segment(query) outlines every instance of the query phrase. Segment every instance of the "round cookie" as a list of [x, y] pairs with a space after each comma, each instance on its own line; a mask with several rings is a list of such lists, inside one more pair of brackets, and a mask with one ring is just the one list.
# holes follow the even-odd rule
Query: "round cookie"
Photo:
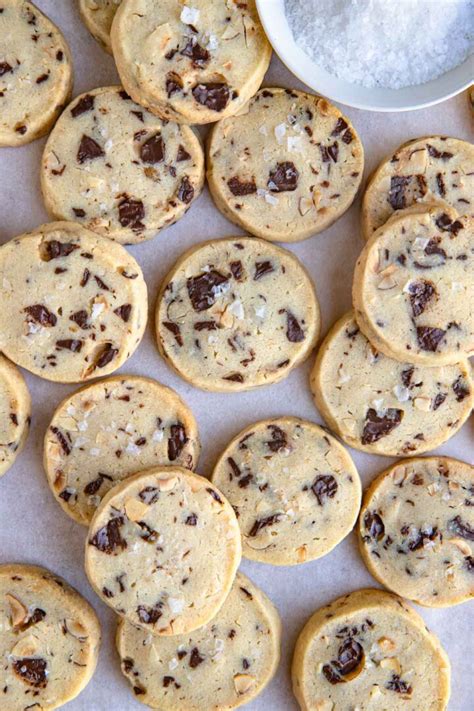
[[31, 399], [24, 378], [18, 369], [4, 357], [0, 355], [0, 477], [8, 471], [23, 448], [27, 437], [31, 420]]
[[106, 495], [92, 519], [86, 544], [85, 559], [86, 572], [93, 587], [102, 600], [122, 616], [152, 634], [165, 636], [188, 633], [208, 623], [218, 612], [228, 595], [241, 559], [240, 533], [237, 520], [231, 506], [208, 480], [179, 467], [156, 467], [130, 477], [118, 484]]
[[373, 481], [365, 494], [359, 521], [359, 542], [362, 555], [369, 570], [379, 582], [398, 594], [426, 606], [443, 607], [457, 604], [474, 597], [474, 467], [465, 462], [444, 457], [404, 459], [384, 471]]
[[42, 225], [32, 232], [14, 239], [0, 247], [0, 350], [17, 364], [46, 379], [61, 382], [77, 382], [109, 374], [119, 368], [134, 352], [142, 338], [147, 319], [147, 290], [140, 267], [124, 248], [73, 223], [58, 222]]
[[212, 478], [213, 482], [226, 497], [236, 512], [242, 534], [243, 555], [247, 558], [276, 565], [293, 565], [318, 558], [330, 552], [353, 528], [359, 512], [361, 496], [361, 486], [359, 476], [350, 456], [337, 440], [320, 427], [311, 422], [292, 417], [281, 417], [254, 423], [238, 434], [225, 449], [216, 465]]
[[217, 207], [233, 222], [253, 234], [272, 241], [296, 242], [307, 238], [327, 228], [345, 212], [353, 202], [362, 178], [364, 163], [363, 147], [357, 134], [347, 118], [339, 110], [324, 99], [310, 94], [282, 88], [266, 88], [260, 90], [239, 115], [219, 122], [213, 128], [208, 144], [208, 183]]
[[89, 385], [70, 395], [58, 406], [46, 433], [44, 447], [44, 464], [49, 484], [56, 499], [66, 513], [81, 524], [88, 525], [105, 494], [118, 482], [130, 475], [154, 465], [175, 465], [194, 470], [199, 456], [200, 444], [196, 421], [191, 411], [174, 391], [149, 378], [133, 376], [116, 376]]
[[182, 217], [201, 192], [204, 180], [204, 154], [198, 137], [191, 128], [162, 120], [133, 102], [120, 85], [93, 90], [75, 99], [63, 113], [48, 139], [42, 158], [41, 181], [43, 195], [48, 212], [53, 218], [77, 221], [85, 227], [99, 234], [122, 243], [138, 243], [152, 238], [163, 228], [172, 224]]
[[472, 213], [474, 188], [474, 147], [472, 143], [454, 138], [438, 136], [428, 136], [405, 143], [393, 154], [383, 161], [368, 181], [362, 204], [362, 230], [364, 238], [369, 239], [375, 231], [383, 225], [395, 211], [407, 208], [419, 202], [441, 202], [453, 207], [461, 214]]
[[0, 644], [2, 700], [1, 705], [2, 711], [18, 711], [22, 709], [39, 709], [46, 711], [59, 708], [74, 698], [86, 687], [93, 675], [96, 667], [101, 635], [99, 622], [93, 609], [85, 599], [62, 579], [46, 570], [35, 566], [15, 564], [0, 565]]
[[296, 644], [292, 667], [293, 689], [302, 711], [340, 711], [348, 709], [396, 711], [403, 708], [427, 711], [443, 711], [447, 708], [450, 692], [450, 667], [449, 660], [438, 640], [426, 627], [423, 619], [399, 597], [379, 590], [361, 589], [339, 598], [330, 604], [317, 610], [305, 625]]
[[270, 63], [271, 47], [262, 28], [254, 0], [243, 2], [213, 2], [198, 0], [186, 4], [181, 0], [125, 0], [119, 7], [112, 25], [111, 38], [114, 57], [122, 83], [133, 99], [163, 118], [191, 124], [206, 124], [236, 114], [256, 92]]
[[215, 391], [240, 391], [280, 381], [297, 365], [307, 358], [318, 338], [320, 327], [319, 306], [310, 277], [293, 254], [262, 240], [241, 236], [201, 243], [185, 253], [174, 266], [164, 280], [157, 300], [156, 323], [158, 346], [161, 354], [180, 375], [197, 387]]
[[352, 311], [340, 319], [329, 332], [319, 350], [311, 376], [311, 387], [316, 405], [329, 426], [351, 447], [376, 454], [388, 456], [405, 456], [428, 451], [442, 444], [457, 432], [469, 416], [474, 403], [474, 391], [469, 363], [465, 360], [455, 365], [429, 368], [424, 366], [398, 362], [379, 353], [367, 340], [356, 324]]
[[89, 31], [96, 40], [108, 53], [112, 54], [112, 50], [110, 36], [110, 31], [115, 14], [122, 0], [79, 0], [79, 10], [83, 21]]
[[262, 692], [274, 675], [279, 662], [281, 638], [281, 624], [278, 612], [266, 595], [242, 574], [238, 573], [229, 595], [218, 614], [206, 625], [191, 633], [167, 638], [152, 636], [123, 620], [119, 624], [116, 641], [123, 673], [128, 679], [138, 700], [152, 708], [158, 708], [162, 711], [216, 711], [233, 709], [248, 703]]
[[367, 337], [380, 351], [398, 360], [424, 364], [432, 366], [455, 363], [467, 356], [474, 354], [474, 257], [472, 246], [474, 239], [474, 216], [458, 217], [453, 210], [430, 205], [425, 211], [412, 210], [396, 215], [374, 234], [364, 248], [356, 264], [352, 291], [355, 316], [360, 327]]
[[25, 0], [2, 0], [0, 11], [0, 146], [19, 146], [30, 142], [46, 134], [61, 112], [70, 95], [72, 87], [72, 60], [68, 46], [60, 30], [32, 3]]

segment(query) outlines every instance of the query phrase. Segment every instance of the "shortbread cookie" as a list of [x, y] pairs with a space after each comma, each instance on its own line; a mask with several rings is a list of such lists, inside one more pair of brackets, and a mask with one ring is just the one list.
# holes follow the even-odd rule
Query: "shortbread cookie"
[[55, 219], [75, 220], [90, 230], [121, 243], [137, 243], [152, 238], [163, 228], [172, 224], [182, 217], [201, 192], [204, 179], [204, 154], [198, 137], [190, 127], [161, 120], [132, 101], [126, 92], [119, 86], [95, 89], [75, 99], [63, 113], [49, 137], [42, 159], [41, 178], [43, 196], [49, 213]]
[[0, 355], [0, 478], [10, 468], [23, 448], [27, 437], [31, 420], [31, 399], [24, 378], [18, 369], [4, 357]]
[[111, 26], [116, 12], [122, 0], [79, 0], [79, 10], [83, 20], [88, 29], [95, 39], [108, 53], [112, 53], [110, 34]]
[[358, 136], [350, 122], [337, 108], [321, 98], [311, 94], [280, 88], [262, 88], [242, 112], [215, 125], [208, 143], [208, 180], [210, 189], [217, 206], [229, 219], [253, 234], [273, 241], [296, 242], [307, 238], [327, 228], [347, 210], [353, 201], [361, 181], [364, 163], [363, 147]]
[[0, 10], [0, 146], [20, 146], [46, 134], [63, 109], [69, 98], [72, 86], [72, 67], [70, 51], [60, 30], [32, 3], [25, 0], [2, 0]]
[[369, 181], [364, 196], [362, 206], [362, 230], [365, 238], [369, 239], [375, 230], [381, 227], [394, 212], [411, 206], [419, 202], [442, 202], [453, 207], [461, 214], [471, 213], [474, 205], [474, 147], [472, 143], [454, 138], [435, 136], [428, 136], [405, 143], [392, 155], [382, 162]]
[[423, 711], [445, 711], [450, 693], [450, 667], [449, 660], [439, 641], [426, 627], [423, 619], [399, 597], [376, 589], [362, 589], [339, 598], [316, 611], [302, 630], [295, 648], [292, 671], [294, 693], [303, 711], [345, 711], [349, 709], [391, 711], [423, 709]]
[[2, 661], [0, 673], [2, 711], [22, 711], [28, 709], [46, 711], [59, 708], [77, 696], [86, 686], [92, 677], [96, 667], [101, 635], [99, 622], [93, 609], [84, 598], [62, 579], [46, 570], [35, 566], [15, 564], [0, 565], [0, 657]]
[[229, 594], [241, 557], [240, 531], [232, 507], [208, 480], [179, 467], [155, 467], [131, 477], [116, 485], [103, 500], [92, 519], [86, 544], [85, 564], [88, 577], [97, 594], [120, 615], [154, 635], [174, 635], [188, 633], [209, 622], [217, 613]]
[[474, 239], [474, 216], [458, 217], [453, 210], [432, 206], [426, 211], [408, 211], [392, 218], [375, 233], [362, 251], [355, 268], [353, 286], [353, 302], [357, 323], [367, 337], [380, 351], [398, 360], [424, 364], [432, 366], [455, 363], [467, 356], [474, 354], [474, 253], [472, 246]]
[[318, 409], [330, 427], [351, 447], [376, 454], [391, 456], [404, 456], [428, 451], [440, 445], [456, 433], [467, 419], [474, 404], [474, 392], [469, 363], [465, 360], [455, 365], [429, 368], [424, 366], [398, 362], [379, 353], [367, 340], [356, 324], [352, 313], [348, 313], [334, 325], [320, 348], [311, 376], [311, 387]]
[[281, 624], [278, 612], [266, 595], [242, 574], [238, 573], [230, 593], [218, 614], [206, 625], [190, 634], [183, 634], [168, 638], [160, 638], [148, 634], [124, 620], [120, 622], [117, 634], [117, 646], [121, 661], [122, 671], [129, 681], [138, 700], [151, 707], [167, 711], [217, 711], [234, 709], [248, 703], [257, 696], [271, 680], [276, 670], [280, 656]]
[[142, 338], [147, 318], [147, 290], [140, 267], [124, 248], [73, 223], [58, 222], [42, 225], [32, 232], [14, 239], [0, 247], [0, 350], [17, 364], [46, 379], [61, 382], [77, 382], [109, 374], [119, 368], [135, 350]]
[[398, 594], [426, 606], [441, 607], [455, 605], [474, 596], [474, 467], [465, 462], [443, 457], [406, 459], [390, 467], [373, 481], [365, 495], [359, 521], [360, 547], [364, 559], [370, 571], [379, 582]]
[[245, 390], [282, 380], [294, 367], [307, 358], [318, 338], [320, 327], [319, 306], [310, 277], [299, 261], [290, 253], [264, 241], [246, 237], [235, 237], [202, 243], [185, 253], [163, 281], [157, 304], [156, 321], [158, 344], [161, 353], [180, 375], [196, 386], [207, 390], [224, 391]]
[[243, 554], [246, 558], [277, 565], [293, 565], [321, 557], [334, 548], [352, 529], [359, 513], [361, 494], [360, 480], [353, 461], [342, 445], [320, 427], [311, 422], [292, 417], [283, 417], [254, 423], [238, 434], [225, 449], [215, 467], [212, 480], [233, 506], [241, 528]]
[[114, 56], [122, 83], [133, 99], [163, 118], [191, 124], [207, 124], [237, 113], [258, 89], [270, 62], [271, 48], [259, 20], [255, 0], [216, 2], [205, 0], [194, 0], [187, 4], [182, 0], [125, 0], [119, 7], [112, 26], [111, 37]]
[[115, 376], [85, 387], [68, 397], [59, 405], [46, 432], [44, 448], [44, 464], [50, 486], [58, 502], [67, 514], [86, 526], [107, 492], [118, 482], [132, 474], [154, 465], [173, 465], [193, 469], [197, 463], [200, 447], [196, 421], [191, 411], [174, 391], [149, 378], [130, 376]]

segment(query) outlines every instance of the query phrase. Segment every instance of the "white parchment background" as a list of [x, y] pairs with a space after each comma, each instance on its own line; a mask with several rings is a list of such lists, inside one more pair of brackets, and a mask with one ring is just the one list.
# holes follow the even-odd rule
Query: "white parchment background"
[[[72, 711], [126, 711], [145, 708], [135, 700], [119, 668], [114, 646], [115, 621], [113, 613], [93, 594], [83, 571], [83, 546], [86, 530], [67, 517], [53, 499], [42, 471], [42, 437], [55, 407], [75, 386], [56, 385], [27, 374], [27, 379], [33, 398], [33, 424], [27, 447], [9, 473], [0, 480], [0, 563], [18, 561], [44, 565], [61, 575], [83, 593], [96, 608], [103, 624], [103, 641], [97, 673], [85, 691], [66, 707]], [[250, 711], [298, 711], [291, 690], [289, 668], [295, 639], [304, 622], [316, 608], [355, 588], [375, 585], [360, 557], [352, 534], [330, 554], [318, 561], [294, 568], [280, 568], [244, 561], [241, 568], [270, 595], [281, 613], [283, 624], [282, 658], [278, 674], [266, 691], [247, 707]], [[146, 337], [136, 353], [120, 372], [148, 375], [176, 389], [190, 405], [197, 417], [204, 447], [198, 471], [208, 475], [221, 449], [239, 430], [260, 418], [288, 414], [323, 422], [313, 404], [308, 387], [308, 374], [313, 358], [293, 372], [284, 382], [246, 394], [206, 394], [185, 383], [166, 366], [156, 350], [150, 321]], [[323, 333], [350, 307], [350, 292], [354, 263], [362, 245], [358, 227], [359, 201], [327, 232], [291, 247], [312, 274], [322, 307]], [[361, 137], [366, 151], [366, 173], [370, 172], [380, 159], [406, 140], [425, 134], [448, 134], [473, 141], [474, 131], [465, 93], [434, 108], [403, 114], [380, 114], [346, 109]], [[39, 168], [44, 139], [19, 149], [0, 149], [0, 244], [48, 220], [39, 190]], [[209, 238], [240, 233], [215, 208], [206, 190], [183, 219], [152, 241], [130, 249], [144, 269], [152, 307], [160, 281], [178, 256], [189, 246]], [[446, 610], [420, 610], [427, 624], [440, 638], [451, 659], [453, 675], [450, 711], [467, 711], [474, 708], [474, 618], [472, 602]], [[95, 43], [81, 23], [74, 0], [37, 0], [37, 5], [59, 25], [71, 47], [75, 66], [75, 95], [91, 88], [118, 82], [113, 60]], [[472, 416], [458, 435], [437, 451], [474, 462], [474, 425]], [[352, 452], [365, 485], [391, 460]], [[264, 83], [298, 87], [298, 83], [275, 57]]]

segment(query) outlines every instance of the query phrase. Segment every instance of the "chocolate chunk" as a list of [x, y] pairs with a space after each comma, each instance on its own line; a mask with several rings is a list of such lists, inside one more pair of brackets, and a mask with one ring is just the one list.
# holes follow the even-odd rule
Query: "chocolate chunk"
[[113, 359], [118, 354], [119, 350], [113, 347], [111, 343], [106, 343], [103, 348], [97, 360], [96, 359], [95, 367], [102, 368], [108, 365]]
[[338, 485], [333, 475], [318, 475], [315, 479], [311, 487], [312, 491], [316, 497], [319, 505], [322, 506], [326, 503], [327, 499], [333, 499], [338, 489]]
[[125, 323], [128, 323], [129, 321], [132, 309], [132, 305], [130, 304], [123, 304], [123, 305], [114, 310], [114, 314], [115, 314], [121, 318]]
[[177, 344], [181, 347], [183, 346], [183, 341], [179, 325], [174, 322], [163, 322], [163, 326], [174, 335]]
[[68, 317], [70, 321], [74, 321], [80, 328], [86, 329], [90, 328], [89, 321], [89, 315], [85, 309], [80, 310]]
[[204, 662], [204, 657], [201, 656], [197, 647], [194, 647], [191, 651], [189, 662], [189, 666], [192, 668], [196, 668], [198, 666], [203, 662]]
[[200, 104], [207, 107], [210, 111], [222, 112], [226, 107], [230, 99], [230, 93], [228, 85], [224, 83], [200, 83], [195, 86], [192, 91], [195, 100]]
[[408, 289], [410, 296], [410, 300], [413, 316], [416, 317], [423, 313], [427, 303], [435, 297], [437, 293], [435, 287], [431, 282], [424, 280], [410, 282]]
[[286, 312], [287, 320], [287, 327], [286, 336], [289, 341], [294, 343], [298, 342], [302, 342], [305, 338], [305, 334], [298, 321], [294, 315], [289, 311]]
[[40, 304], [36, 304], [31, 306], [26, 307], [24, 310], [33, 321], [39, 324], [44, 327], [54, 327], [57, 322], [57, 318], [55, 314], [51, 312], [48, 308]]
[[97, 531], [93, 537], [89, 540], [89, 544], [94, 546], [100, 551], [109, 555], [114, 554], [117, 549], [120, 548], [124, 551], [128, 546], [127, 541], [121, 537], [120, 527], [125, 524], [125, 520], [123, 516], [118, 516], [120, 517], [113, 518], [103, 527]]
[[410, 695], [412, 692], [412, 688], [410, 684], [402, 680], [399, 675], [393, 673], [391, 679], [387, 683], [385, 687], [390, 690], [406, 695]]
[[195, 38], [190, 37], [185, 47], [181, 50], [180, 55], [188, 57], [192, 59], [192, 65], [196, 68], [201, 68], [205, 67], [210, 60], [210, 53], [197, 42], [196, 43]]
[[56, 240], [52, 240], [47, 242], [43, 243], [43, 251], [41, 257], [44, 261], [50, 261], [57, 258], [69, 256], [71, 253], [79, 248], [79, 246], [72, 243], [66, 243], [60, 242]]
[[56, 341], [56, 348], [60, 350], [69, 350], [73, 352], [80, 352], [83, 345], [83, 341], [78, 339], [64, 339]]
[[445, 335], [446, 331], [440, 328], [424, 326], [419, 326], [416, 330], [418, 343], [421, 349], [427, 351], [436, 352]]
[[338, 675], [334, 668], [331, 664], [327, 664], [322, 667], [322, 672], [326, 678], [330, 683], [334, 685], [343, 682], [342, 677]]
[[438, 409], [444, 402], [446, 400], [447, 394], [448, 393], [438, 393], [434, 399], [433, 404], [433, 409], [434, 411]]
[[168, 459], [171, 461], [176, 461], [182, 452], [184, 447], [188, 441], [188, 437], [186, 435], [186, 431], [185, 427], [180, 421], [170, 426], [170, 436], [168, 440]]
[[474, 529], [458, 515], [452, 519], [448, 523], [448, 527], [450, 531], [459, 536], [467, 540], [474, 541]]
[[337, 120], [334, 130], [332, 131], [331, 136], [336, 137], [348, 128], [348, 125], [346, 121], [341, 117]]
[[468, 572], [473, 573], [474, 571], [474, 557], [472, 556], [466, 556], [465, 559], [464, 563], [466, 568]]
[[257, 189], [256, 183], [254, 178], [251, 180], [246, 181], [242, 180], [237, 176], [234, 176], [227, 181], [227, 185], [234, 196], [244, 196], [256, 193]]
[[89, 94], [87, 94], [80, 98], [80, 99], [71, 110], [71, 115], [75, 118], [84, 113], [92, 109], [94, 106], [95, 97]]
[[180, 144], [178, 149], [176, 161], [179, 162], [187, 161], [187, 160], [191, 159], [191, 156], [181, 144]]
[[163, 613], [161, 609], [163, 605], [160, 601], [159, 603], [152, 607], [151, 606], [139, 605], [137, 608], [137, 614], [140, 621], [146, 624], [154, 624], [161, 618]]
[[14, 672], [18, 676], [28, 685], [38, 689], [40, 688], [45, 689], [48, 683], [47, 672], [47, 663], [45, 659], [39, 658], [30, 658], [26, 657], [13, 660], [12, 665]]
[[69, 435], [65, 435], [58, 427], [52, 426], [50, 429], [57, 439], [62, 450], [65, 455], [69, 456], [72, 450], [72, 448]]
[[410, 540], [408, 542], [408, 549], [413, 552], [420, 549], [424, 547], [424, 541], [434, 541], [438, 535], [438, 529], [435, 525], [435, 527], [426, 527], [423, 529], [412, 531]]
[[99, 276], [95, 275], [94, 278], [96, 282], [101, 289], [106, 291], [110, 291], [110, 289], [108, 286]]
[[427, 149], [430, 156], [437, 159], [441, 159], [444, 161], [449, 160], [452, 156], [453, 158], [453, 154], [449, 152], [441, 152], [433, 146], [429, 144], [427, 144]]
[[443, 262], [447, 257], [446, 251], [438, 246], [441, 240], [442, 239], [438, 237], [430, 239], [424, 250], [425, 254], [429, 256], [432, 255], [438, 255], [443, 258]]
[[192, 526], [196, 526], [197, 524], [198, 517], [197, 514], [193, 513], [186, 518], [185, 523], [187, 525]]
[[461, 403], [470, 393], [469, 388], [464, 384], [462, 376], [459, 376], [452, 386], [454, 392], [456, 396], [456, 400]]
[[13, 627], [15, 632], [23, 632], [42, 621], [46, 616], [46, 612], [40, 608], [35, 608], [33, 612], [28, 615], [26, 619]]
[[408, 368], [404, 369], [401, 373], [401, 379], [404, 386], [408, 388], [410, 386], [412, 377], [414, 372], [414, 366], [409, 366]]
[[405, 189], [410, 181], [410, 177], [400, 176], [392, 176], [389, 193], [388, 200], [393, 210], [398, 210], [406, 208], [406, 202]]
[[132, 230], [137, 231], [143, 230], [145, 226], [142, 222], [145, 216], [145, 209], [142, 201], [133, 199], [125, 195], [118, 204], [119, 218], [120, 224], [124, 227], [131, 227]]
[[157, 502], [159, 498], [159, 489], [155, 487], [149, 486], [141, 490], [138, 495], [141, 500], [148, 505], [151, 505]]
[[77, 153], [77, 161], [81, 164], [87, 161], [96, 159], [105, 155], [104, 151], [98, 143], [93, 139], [89, 136], [83, 134]]
[[267, 185], [271, 192], [278, 193], [296, 190], [298, 184], [299, 172], [293, 162], [286, 161], [286, 162], [277, 163], [276, 168], [270, 172]]
[[81, 287], [85, 287], [90, 277], [90, 271], [87, 269], [85, 269], [82, 276], [80, 284]]
[[75, 216], [79, 218], [83, 218], [86, 216], [86, 212], [82, 209], [73, 207], [72, 209]]
[[6, 61], [2, 61], [1, 63], [0, 61], [0, 77], [4, 76], [7, 73], [13, 73], [13, 69], [11, 65], [7, 62]]
[[266, 527], [272, 526], [280, 521], [281, 515], [279, 514], [274, 514], [269, 516], [255, 521], [251, 529], [247, 535], [250, 537], [256, 537], [260, 531]]
[[242, 383], [244, 382], [244, 378], [242, 374], [238, 373], [234, 373], [229, 375], [222, 378], [223, 379], [228, 381]]
[[351, 637], [350, 637], [341, 645], [338, 651], [337, 670], [341, 675], [345, 676], [349, 674], [360, 665], [364, 657], [363, 649], [361, 645]]
[[254, 280], [258, 280], [266, 274], [270, 273], [275, 271], [273, 265], [268, 261], [255, 262], [255, 267]]
[[177, 195], [178, 199], [185, 204], [189, 204], [193, 199], [195, 191], [194, 188], [189, 180], [188, 176], [184, 176], [180, 184]]
[[364, 525], [370, 536], [377, 541], [379, 541], [384, 537], [385, 531], [385, 527], [383, 521], [381, 517], [378, 513], [371, 511], [367, 511], [364, 517]]
[[45, 73], [44, 73], [39, 76], [38, 76], [36, 80], [36, 84], [41, 84], [48, 80], [49, 78], [49, 74]]
[[168, 98], [169, 98], [175, 93], [181, 91], [183, 87], [183, 83], [181, 77], [174, 72], [170, 72], [167, 76], [165, 84]]
[[100, 489], [105, 479], [107, 479], [112, 482], [113, 478], [108, 475], [103, 474], [99, 473], [98, 477], [87, 484], [84, 488], [84, 493], [88, 495], [95, 495]]
[[375, 409], [369, 408], [366, 414], [365, 422], [361, 440], [362, 444], [372, 444], [388, 434], [401, 423], [404, 414], [403, 410], [392, 408], [388, 408], [383, 416], [378, 416]]
[[230, 269], [233, 276], [237, 281], [241, 281], [242, 280], [243, 270], [243, 266], [241, 260], [237, 260], [230, 263]]
[[160, 134], [155, 134], [142, 144], [140, 148], [140, 157], [143, 162], [150, 164], [156, 164], [162, 162], [165, 156], [165, 152], [163, 139]]
[[131, 101], [131, 97], [129, 95], [125, 90], [121, 89], [118, 93], [121, 99], [125, 101]]
[[212, 268], [209, 272], [205, 272], [196, 277], [189, 277], [187, 280], [187, 290], [194, 310], [200, 312], [209, 309], [215, 302], [217, 297], [221, 291], [223, 286], [228, 283], [228, 278], [216, 270]]
[[206, 491], [210, 494], [213, 499], [222, 505], [223, 505], [223, 502], [221, 498], [217, 492], [213, 489], [209, 487], [210, 488], [206, 488]]
[[286, 449], [288, 446], [287, 436], [285, 432], [279, 427], [275, 425], [268, 425], [267, 427], [271, 432], [272, 439], [266, 442], [267, 445], [272, 452], [277, 453], [282, 450]]
[[200, 332], [201, 331], [206, 330], [208, 331], [217, 330], [217, 325], [215, 321], [211, 320], [209, 321], [204, 321], [196, 322], [194, 325], [194, 329]]
[[440, 196], [444, 197], [446, 193], [446, 190], [442, 174], [438, 173], [436, 176], [436, 180], [438, 189]]
[[227, 462], [231, 468], [233, 473], [237, 479], [241, 476], [241, 472], [239, 467], [233, 458], [229, 457], [228, 459], [227, 457]]
[[452, 221], [449, 216], [445, 212], [436, 219], [435, 223], [438, 228], [442, 231], [450, 232], [456, 237], [458, 233], [463, 228], [463, 224], [458, 220]]

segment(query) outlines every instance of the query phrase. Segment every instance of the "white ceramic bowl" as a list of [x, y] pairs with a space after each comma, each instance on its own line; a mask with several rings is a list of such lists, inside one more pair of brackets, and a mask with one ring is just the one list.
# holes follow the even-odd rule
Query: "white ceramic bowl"
[[350, 83], [331, 74], [319, 66], [296, 45], [284, 10], [285, 0], [256, 0], [261, 20], [269, 40], [282, 61], [298, 78], [316, 92], [330, 99], [353, 107], [376, 111], [404, 111], [422, 108], [442, 101], [466, 89], [474, 80], [474, 57], [470, 57], [462, 64], [439, 77], [423, 84], [399, 89], [367, 88]]

